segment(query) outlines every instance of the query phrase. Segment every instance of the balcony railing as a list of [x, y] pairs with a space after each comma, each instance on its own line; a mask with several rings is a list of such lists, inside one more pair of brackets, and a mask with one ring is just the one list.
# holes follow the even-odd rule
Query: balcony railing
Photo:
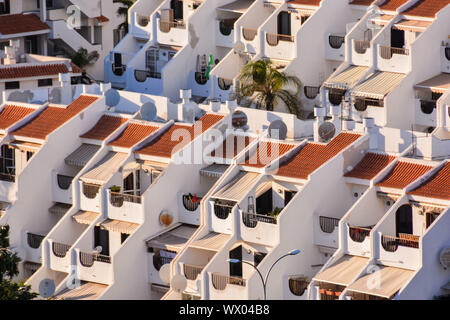
[[219, 88], [222, 90], [226, 91], [229, 90], [232, 84], [232, 80], [222, 78], [218, 77], [220, 78], [217, 78]]
[[148, 24], [150, 20], [151, 19], [147, 16], [139, 14], [136, 14], [136, 16], [137, 24], [142, 27], [146, 27]]
[[82, 252], [80, 252], [79, 256], [81, 265], [85, 267], [92, 267], [95, 261], [106, 263], [111, 263], [111, 257], [109, 256], [98, 254], [93, 254]]
[[321, 300], [338, 300], [340, 296], [342, 291], [337, 291], [325, 289], [319, 289], [320, 297]]
[[309, 99], [315, 99], [319, 93], [320, 91], [320, 87], [306, 86], [304, 86], [304, 92], [305, 96]]
[[214, 204], [214, 212], [216, 217], [224, 220], [228, 218], [228, 216], [231, 212], [233, 207], [228, 205]]
[[242, 215], [242, 219], [245, 226], [249, 228], [255, 228], [259, 221], [260, 222], [273, 224], [277, 224], [277, 217], [275, 217], [267, 215], [262, 215], [245, 212], [243, 212]]
[[69, 245], [56, 242], [53, 242], [52, 245], [52, 249], [53, 253], [56, 257], [63, 258], [65, 257], [67, 253], [71, 246]]
[[354, 40], [354, 45], [355, 51], [359, 54], [365, 54], [368, 48], [370, 48], [370, 42], [365, 40]]
[[57, 182], [60, 189], [65, 190], [69, 189], [70, 186], [72, 182], [73, 178], [74, 177], [62, 175], [58, 174], [57, 177]]
[[195, 79], [196, 83], [200, 85], [204, 85], [206, 84], [208, 80], [205, 75], [204, 73], [200, 72], [195, 72]]
[[420, 100], [420, 104], [421, 110], [424, 114], [432, 114], [436, 107], [436, 101], [428, 100]]
[[197, 266], [186, 264], [184, 264], [184, 273], [185, 277], [189, 280], [196, 280], [197, 276], [200, 274], [204, 267], [205, 266]]
[[341, 93], [333, 93], [329, 92], [328, 97], [331, 104], [336, 106], [341, 104], [342, 103], [342, 99], [344, 95]]
[[387, 59], [387, 60], [391, 59], [394, 54], [403, 55], [409, 55], [409, 51], [408, 49], [400, 48], [385, 46], [380, 46], [380, 55], [383, 59]]
[[446, 59], [450, 61], [450, 47], [446, 47], [445, 50], [444, 49]]
[[243, 28], [242, 27], [242, 32], [243, 38], [247, 41], [253, 41], [255, 38], [257, 34], [257, 29]]
[[278, 34], [266, 33], [266, 39], [267, 43], [271, 46], [277, 46], [279, 42], [279, 41], [294, 42], [294, 36], [288, 35]]
[[83, 183], [83, 193], [86, 197], [90, 199], [94, 199], [97, 195], [99, 191], [100, 187], [100, 185], [91, 184], [85, 183]]
[[115, 207], [122, 207], [123, 203], [124, 202], [128, 202], [141, 204], [142, 198], [143, 197], [134, 195], [114, 192], [111, 192], [111, 204]]
[[169, 257], [164, 257], [155, 255], [153, 257], [153, 264], [156, 270], [159, 271], [161, 267], [165, 264], [170, 264], [170, 262], [174, 259]]
[[170, 32], [171, 28], [180, 28], [184, 29], [185, 27], [185, 25], [183, 21], [161, 21], [160, 19], [160, 31], [166, 33]]
[[419, 237], [414, 235], [406, 234], [399, 234], [399, 237], [390, 236], [382, 235], [381, 240], [382, 247], [387, 251], [390, 252], [395, 252], [398, 248], [398, 246], [402, 246], [412, 248], [419, 248]]
[[190, 195], [183, 195], [183, 205], [186, 210], [191, 211], [196, 211], [200, 203], [201, 197], [197, 197], [197, 201], [194, 202]]
[[212, 273], [212, 281], [213, 287], [217, 290], [223, 290], [226, 288], [227, 284], [230, 284], [245, 287], [246, 285], [246, 279], [240, 278], [241, 277], [228, 276], [216, 273]]
[[231, 34], [234, 27], [234, 24], [235, 20], [220, 20], [219, 23], [219, 29], [221, 34], [225, 36], [229, 36]]
[[321, 230], [326, 233], [332, 233], [339, 224], [340, 219], [334, 218], [329, 217], [319, 216], [319, 222]]
[[139, 82], [145, 82], [148, 76], [148, 72], [145, 70], [139, 70], [135, 69], [134, 72], [135, 80]]
[[300, 277], [293, 277], [289, 279], [289, 288], [292, 294], [296, 295], [297, 296], [302, 296], [306, 290], [308, 286], [309, 282], [308, 282], [306, 277], [302, 276], [298, 276]]
[[345, 41], [345, 37], [343, 36], [330, 35], [329, 38], [329, 44], [333, 49], [337, 49], [341, 48], [342, 45]]
[[356, 242], [361, 243], [365, 240], [366, 237], [370, 235], [371, 229], [372, 228], [362, 227], [357, 227], [349, 226], [349, 235], [352, 240]]
[[1, 180], [9, 182], [15, 182], [15, 175], [10, 174], [6, 173], [0, 173], [0, 180]]
[[27, 233], [27, 242], [30, 247], [34, 249], [38, 249], [41, 244], [41, 243], [45, 236], [31, 233]]

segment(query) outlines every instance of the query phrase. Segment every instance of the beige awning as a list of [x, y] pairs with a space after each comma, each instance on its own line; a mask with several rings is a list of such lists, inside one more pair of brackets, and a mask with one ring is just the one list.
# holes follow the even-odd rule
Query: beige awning
[[40, 144], [29, 142], [16, 140], [12, 140], [14, 141], [9, 142], [9, 145], [22, 151], [36, 152], [37, 151], [43, 146]]
[[106, 230], [118, 232], [128, 234], [132, 234], [139, 226], [139, 224], [123, 221], [119, 220], [107, 219], [101, 223], [100, 226], [102, 229], [106, 229]]
[[99, 214], [99, 213], [87, 211], [82, 211], [80, 210], [71, 217], [78, 223], [81, 224], [85, 224], [89, 225], [94, 221], [96, 220]]
[[190, 247], [214, 251], [219, 251], [228, 240], [230, 239], [231, 235], [218, 233], [214, 232], [210, 232], [210, 233], [200, 239], [193, 241], [190, 245]]
[[359, 82], [364, 75], [367, 71], [369, 67], [361, 66], [356, 66], [352, 65], [343, 71], [338, 74], [333, 74], [324, 82], [324, 86], [328, 88], [346, 90], [352, 87]]
[[[390, 298], [406, 285], [413, 275], [415, 271], [400, 268], [383, 266], [379, 265], [379, 270], [365, 275], [347, 287], [349, 291], [350, 291], [373, 295], [385, 298]], [[379, 285], [377, 286], [373, 285], [373, 279], [379, 279]], [[369, 284], [371, 284], [369, 289]]]
[[56, 203], [51, 207], [49, 208], [49, 212], [55, 214], [59, 215], [63, 215], [70, 209], [72, 205], [68, 204], [60, 203]]
[[83, 182], [93, 184], [102, 185], [108, 181], [119, 169], [121, 165], [127, 157], [126, 153], [113, 152], [111, 151], [89, 171], [80, 178]]
[[154, 169], [163, 171], [168, 165], [168, 163], [153, 161], [145, 160], [142, 164], [142, 168], [145, 169]]
[[220, 178], [227, 169], [229, 166], [225, 164], [213, 164], [211, 165], [206, 167], [200, 170], [200, 175], [210, 177], [216, 178]]
[[74, 289], [70, 289], [66, 288], [60, 293], [55, 296], [56, 299], [61, 300], [94, 300], [98, 298], [108, 287], [108, 285], [101, 284], [92, 282], [86, 282], [82, 281], [80, 286]]
[[232, 2], [222, 6], [218, 7], [217, 10], [220, 10], [229, 12], [242, 13], [240, 14], [245, 13], [250, 6], [253, 2], [253, 0], [239, 0]]
[[68, 156], [65, 158], [65, 162], [67, 165], [71, 165], [80, 167], [84, 167], [88, 162], [100, 148], [100, 146], [98, 145], [87, 144], [83, 144]]
[[446, 73], [442, 73], [432, 78], [417, 84], [415, 86], [416, 89], [427, 89], [433, 91], [431, 92], [440, 93], [445, 93], [449, 88], [450, 90], [450, 74]]
[[178, 252], [182, 249], [184, 245], [191, 237], [198, 228], [193, 226], [187, 225], [182, 225], [177, 227], [158, 236], [146, 242], [148, 247], [167, 250]]
[[240, 171], [234, 179], [223, 187], [213, 195], [213, 199], [214, 198], [225, 200], [238, 202], [251, 188], [256, 182], [261, 174], [250, 172]]
[[393, 28], [396, 29], [407, 31], [422, 32], [424, 31], [431, 25], [432, 21], [416, 20], [410, 20], [404, 19], [394, 24]]
[[334, 263], [322, 272], [316, 275], [313, 279], [314, 281], [331, 283], [343, 286], [348, 286], [358, 275], [365, 267], [369, 260], [368, 258], [361, 257], [355, 256], [345, 255]]
[[42, 264], [29, 261], [25, 261], [23, 265], [24, 269], [25, 269], [29, 271], [35, 272], [37, 270], [42, 266], [40, 265]]
[[263, 194], [267, 191], [272, 188], [272, 181], [266, 181], [257, 185], [255, 192], [255, 197], [258, 197]]
[[382, 99], [396, 88], [405, 77], [405, 74], [389, 72], [377, 72], [372, 75], [366, 80], [353, 89], [351, 94], [358, 97], [362, 97], [376, 99]]

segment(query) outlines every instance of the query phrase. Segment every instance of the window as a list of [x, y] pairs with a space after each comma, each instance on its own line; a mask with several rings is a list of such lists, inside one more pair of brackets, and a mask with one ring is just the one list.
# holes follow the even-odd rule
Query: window
[[123, 233], [121, 233], [121, 245], [129, 236], [129, 234]]
[[0, 174], [3, 178], [2, 179], [3, 181], [6, 177], [8, 181], [10, 180], [14, 182], [13, 177], [15, 174], [15, 168], [14, 149], [10, 148], [6, 144], [1, 146], [0, 165]]
[[100, 254], [104, 255], [109, 256], [109, 231], [107, 230], [101, 229], [100, 226], [95, 226], [94, 229], [94, 247], [96, 247], [101, 246], [102, 250], [101, 250]]
[[5, 90], [18, 89], [20, 88], [20, 82], [18, 81], [8, 81], [10, 82], [5, 82]]
[[10, 0], [5, 0], [1, 2], [0, 3], [0, 14], [9, 14], [10, 12]]
[[134, 180], [133, 173], [131, 173], [124, 179], [123, 180], [123, 187], [124, 193], [129, 193], [130, 190], [132, 192], [134, 189]]
[[259, 264], [264, 258], [267, 254], [265, 253], [259, 252], [255, 252], [254, 255], [254, 265], [256, 266], [260, 265]]
[[33, 152], [29, 151], [27, 151], [26, 156], [27, 161], [29, 161], [29, 159], [35, 154]]
[[52, 86], [53, 83], [51, 82], [54, 81], [50, 78], [46, 78], [48, 79], [39, 79], [38, 82], [38, 87]]

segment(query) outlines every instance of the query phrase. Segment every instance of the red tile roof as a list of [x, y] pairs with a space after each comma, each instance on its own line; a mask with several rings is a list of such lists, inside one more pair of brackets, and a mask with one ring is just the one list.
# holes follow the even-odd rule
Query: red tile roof
[[82, 69], [72, 62], [70, 62], [70, 64], [72, 68], [72, 73], [76, 73], [74, 74], [80, 73], [80, 74], [82, 73]]
[[356, 5], [369, 6], [376, 0], [354, 0], [349, 3], [349, 4]]
[[[138, 154], [142, 154], [170, 158], [171, 156], [189, 143], [200, 134], [204, 132], [225, 117], [221, 115], [211, 114], [206, 114], [193, 125], [192, 126], [188, 126], [177, 124], [172, 125], [166, 132], [136, 152]], [[186, 135], [190, 137], [190, 139], [186, 139]]]
[[327, 161], [335, 156], [345, 148], [357, 140], [361, 135], [352, 133], [342, 132], [327, 144], [307, 143], [296, 155], [280, 166], [276, 174], [283, 176], [303, 179], [307, 179], [309, 175], [322, 165]]
[[[4, 67], [0, 68], [0, 79], [8, 79], [23, 78], [36, 77], [49, 76], [51, 75], [56, 76], [60, 73], [70, 73], [70, 72], [66, 65], [62, 63], [57, 64], [48, 64], [36, 66], [22, 65], [18, 64]], [[81, 69], [77, 68], [73, 69], [72, 73], [81, 73]]]
[[442, 199], [446, 200], [450, 200], [450, 162], [447, 162], [440, 170], [429, 179], [420, 186], [414, 190], [407, 193], [409, 194], [426, 197]]
[[309, 6], [320, 6], [320, 4], [322, 0], [291, 0], [287, 2], [290, 4], [306, 5]]
[[254, 167], [261, 168], [266, 166], [276, 159], [280, 157], [290, 150], [295, 146], [291, 144], [278, 143], [274, 142], [264, 141], [259, 144], [255, 153], [248, 159], [242, 164], [248, 166]]
[[373, 178], [384, 168], [391, 162], [395, 159], [395, 156], [391, 156], [386, 154], [380, 154], [368, 152], [360, 162], [350, 171], [343, 176], [369, 180]]
[[434, 18], [438, 12], [450, 3], [450, 0], [420, 0], [404, 12], [403, 10], [402, 14], [406, 15], [423, 17], [430, 18]]
[[53, 106], [49, 106], [45, 109], [35, 118], [23, 126], [11, 133], [13, 135], [21, 136], [39, 139], [44, 139], [51, 133], [66, 122], [98, 100], [98, 97], [82, 95], [65, 108]]
[[20, 14], [0, 15], [0, 33], [3, 35], [18, 34], [45, 30], [49, 30], [50, 28], [46, 23], [42, 22], [38, 16], [34, 14], [24, 14]]
[[103, 141], [105, 139], [114, 131], [121, 125], [127, 121], [128, 119], [109, 115], [103, 115], [94, 126], [87, 132], [79, 137], [84, 138], [90, 139], [99, 140]]
[[398, 189], [402, 189], [420, 177], [433, 168], [434, 167], [430, 166], [408, 162], [403, 161], [399, 161], [395, 166], [391, 172], [380, 182], [376, 184], [378, 186], [394, 188]]
[[119, 147], [130, 148], [147, 137], [161, 127], [134, 123], [130, 123], [124, 131], [114, 140], [107, 145]]
[[254, 139], [247, 136], [234, 135], [232, 134], [226, 137], [221, 146], [220, 146], [210, 153], [212, 157], [218, 157], [230, 159], [234, 158], [237, 154], [247, 147], [250, 142], [254, 140]]
[[109, 20], [106, 16], [102, 15], [97, 17], [96, 16], [97, 21], [102, 22], [108, 22]]
[[382, 10], [392, 11], [396, 11], [398, 8], [410, 0], [387, 0], [382, 4], [378, 7]]
[[36, 109], [19, 106], [11, 105], [6, 105], [2, 110], [0, 113], [0, 129], [6, 129], [20, 120], [32, 112]]

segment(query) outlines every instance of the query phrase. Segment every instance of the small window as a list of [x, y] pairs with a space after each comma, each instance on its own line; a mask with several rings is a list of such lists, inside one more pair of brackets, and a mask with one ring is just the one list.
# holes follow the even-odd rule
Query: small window
[[15, 89], [19, 89], [20, 87], [20, 82], [18, 81], [12, 81], [8, 82], [5, 82], [5, 90]]
[[34, 154], [33, 152], [29, 151], [27, 151], [26, 158], [28, 162], [29, 160]]
[[129, 234], [123, 233], [121, 233], [121, 245], [124, 241], [125, 243], [125, 241], [129, 236]]
[[38, 82], [38, 87], [52, 86], [53, 83], [51, 78], [47, 78], [49, 79], [39, 79]]

